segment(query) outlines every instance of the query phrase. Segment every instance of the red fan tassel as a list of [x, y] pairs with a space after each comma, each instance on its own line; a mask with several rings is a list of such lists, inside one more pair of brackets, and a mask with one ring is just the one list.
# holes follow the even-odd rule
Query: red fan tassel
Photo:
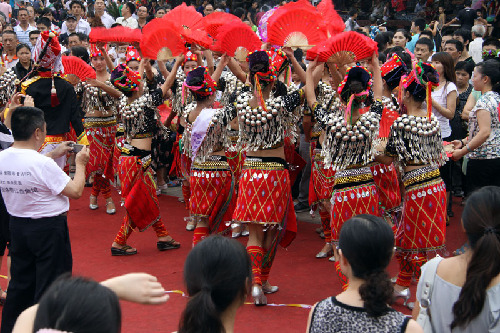
[[432, 112], [432, 95], [431, 97], [432, 89], [432, 85], [428, 83], [426, 83], [426, 96], [427, 112], [427, 116], [429, 120], [430, 120]]
[[261, 87], [258, 76], [258, 73], [256, 73], [254, 77], [255, 82], [258, 94], [259, 102], [260, 105], [264, 111], [268, 112], [263, 96]]
[[60, 103], [59, 99], [58, 101], [57, 93], [54, 82], [54, 79], [52, 77], [51, 99], [51, 106], [54, 107], [58, 106]]

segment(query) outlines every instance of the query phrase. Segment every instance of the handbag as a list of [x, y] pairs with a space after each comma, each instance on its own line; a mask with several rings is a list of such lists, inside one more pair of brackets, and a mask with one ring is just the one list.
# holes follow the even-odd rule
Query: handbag
[[424, 274], [419, 281], [423, 281], [422, 296], [421, 296], [419, 313], [417, 318], [417, 322], [422, 328], [425, 333], [433, 333], [434, 331], [432, 325], [431, 316], [429, 308], [431, 301], [432, 289], [435, 278], [438, 265], [443, 258], [439, 256], [437, 256], [425, 264], [426, 269]]

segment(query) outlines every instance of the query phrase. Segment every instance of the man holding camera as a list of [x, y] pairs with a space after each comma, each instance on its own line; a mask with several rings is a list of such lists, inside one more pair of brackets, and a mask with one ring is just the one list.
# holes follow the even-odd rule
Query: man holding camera
[[[11, 249], [11, 279], [5, 305], [2, 314], [1, 332], [11, 332], [17, 316], [24, 310], [37, 302], [45, 290], [59, 275], [72, 271], [72, 256], [67, 221], [67, 213], [69, 209], [69, 198], [78, 199], [82, 194], [85, 183], [85, 168], [89, 158], [88, 150], [84, 147], [76, 156], [76, 172], [72, 181], [51, 158], [37, 152], [45, 140], [47, 128], [43, 111], [35, 107], [19, 106], [12, 113], [10, 123], [14, 144], [0, 153], [0, 187], [10, 219]], [[59, 149], [63, 155], [67, 152]], [[14, 98], [19, 102], [19, 95]]]

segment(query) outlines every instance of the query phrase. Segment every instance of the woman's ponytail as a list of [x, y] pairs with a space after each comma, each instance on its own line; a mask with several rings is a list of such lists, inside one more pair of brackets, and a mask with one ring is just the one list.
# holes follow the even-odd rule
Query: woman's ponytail
[[393, 295], [393, 285], [388, 274], [383, 270], [377, 270], [367, 274], [364, 279], [366, 281], [360, 286], [359, 291], [361, 297], [364, 303], [364, 306], [369, 316], [377, 317], [386, 313], [389, 309], [387, 305], [391, 303]]

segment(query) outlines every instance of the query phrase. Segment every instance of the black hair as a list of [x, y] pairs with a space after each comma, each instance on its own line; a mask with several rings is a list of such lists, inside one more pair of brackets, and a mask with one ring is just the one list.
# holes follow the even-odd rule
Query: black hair
[[412, 37], [410, 33], [405, 29], [397, 29], [396, 32], [401, 32], [407, 40], [407, 42], [411, 41]]
[[349, 12], [349, 17], [353, 17], [357, 12], [358, 14], [358, 10], [354, 8], [352, 8]]
[[421, 18], [416, 18], [414, 21], [415, 26], [419, 28], [420, 32], [424, 31], [426, 26], [426, 22], [425, 19]]
[[[354, 67], [349, 70], [345, 85], [340, 94], [342, 100], [347, 103], [349, 101], [351, 94], [357, 94], [367, 89], [370, 78], [369, 73], [364, 69], [360, 67]], [[357, 102], [355, 98], [354, 100], [355, 104]]]
[[468, 7], [472, 5], [472, 0], [465, 0], [464, 2], [464, 6]]
[[182, 314], [179, 325], [179, 333], [218, 333], [225, 332], [220, 316], [238, 298], [243, 303], [250, 287], [252, 276], [250, 259], [243, 245], [237, 241], [220, 236], [210, 236], [199, 243], [191, 250], [186, 259], [184, 267], [184, 279], [190, 298]]
[[67, 332], [90, 333], [119, 333], [121, 330], [121, 313], [119, 301], [117, 295], [111, 290], [92, 280], [80, 277], [70, 277], [69, 274], [65, 274], [56, 280], [47, 290], [40, 300], [34, 322], [34, 332], [44, 328], [49, 328]]
[[72, 1], [71, 2], [69, 7], [71, 10], [74, 4], [75, 6], [75, 4], [80, 6], [83, 11], [85, 12], [85, 7], [81, 1], [79, 0], [74, 0]]
[[[411, 97], [417, 102], [421, 102], [425, 101], [427, 93], [425, 86], [421, 82], [417, 82], [417, 80], [412, 81], [406, 89], [410, 94]], [[431, 82], [436, 84], [439, 83], [439, 75], [433, 66], [427, 63], [421, 63], [422, 71], [421, 76], [424, 82]]]
[[242, 8], [240, 7], [238, 7], [234, 9], [233, 14], [239, 18], [240, 18], [245, 15], [246, 11]]
[[33, 30], [29, 32], [29, 37], [30, 37], [35, 34], [39, 35], [40, 34], [42, 33], [38, 30]]
[[82, 46], [75, 46], [71, 48], [71, 54], [81, 59], [87, 63], [90, 63], [90, 57], [88, 52], [86, 48]]
[[491, 282], [500, 272], [500, 241], [499, 237], [500, 229], [500, 188], [495, 186], [486, 186], [476, 191], [468, 198], [462, 214], [462, 222], [472, 250], [472, 256], [467, 268], [466, 279], [459, 296], [452, 309], [454, 317], [450, 327], [452, 329], [456, 327], [464, 327], [479, 315], [484, 307], [486, 296], [486, 290]]
[[19, 8], [18, 11], [18, 16], [21, 11], [25, 11], [29, 14], [28, 10], [26, 9], [28, 8]]
[[130, 2], [126, 2], [124, 5], [128, 7], [129, 10], [132, 15], [136, 12], [136, 6], [134, 4]]
[[16, 55], [18, 51], [19, 52], [21, 49], [26, 48], [31, 52], [31, 49], [27, 44], [21, 43], [17, 45], [16, 48]]
[[445, 42], [445, 46], [447, 44], [451, 44], [455, 45], [456, 48], [458, 52], [463, 52], [464, 48], [464, 44], [460, 41], [453, 39], [452, 39]]
[[15, 31], [11, 30], [5, 30], [1, 33], [2, 37], [7, 34], [11, 34], [11, 35], [15, 36], [15, 37], [17, 41], [17, 35]]
[[470, 61], [459, 61], [455, 66], [455, 71], [462, 70], [468, 73], [470, 77], [472, 77], [472, 73], [474, 69], [474, 64]]
[[466, 44], [472, 40], [471, 30], [463, 29], [463, 28], [455, 31], [453, 35], [456, 36], [460, 36], [463, 38], [464, 42], [464, 44]]
[[43, 17], [39, 17], [36, 22], [37, 24], [41, 24], [45, 26], [50, 30], [51, 26], [51, 22], [49, 18], [45, 17], [41, 16]]
[[[187, 81], [186, 79], [186, 84], [190, 86], [199, 86], [203, 85], [204, 81], [204, 75], [200, 75], [202, 76], [194, 76], [188, 77]], [[193, 96], [197, 102], [200, 102], [208, 99], [211, 96], [204, 96], [200, 94], [194, 93], [192, 93]]]
[[415, 45], [419, 44], [422, 45], [426, 45], [428, 48], [430, 52], [432, 52], [434, 48], [434, 44], [432, 40], [429, 39], [424, 37], [425, 38], [419, 38], [415, 44]]
[[388, 36], [388, 35], [382, 33], [378, 33], [374, 38], [374, 40], [377, 44], [378, 50], [379, 53], [383, 52], [386, 50], [387, 46], [391, 41]]
[[15, 141], [26, 141], [30, 139], [34, 133], [37, 128], [44, 129], [45, 124], [44, 115], [43, 111], [38, 108], [32, 107], [23, 107], [17, 107], [12, 113], [11, 120], [12, 134]]
[[425, 30], [421, 32], [419, 36], [419, 39], [422, 38], [422, 35], [428, 36], [429, 38], [429, 39], [433, 40], [434, 37], [433, 36], [432, 32], [427, 30]]
[[68, 36], [68, 40], [70, 36], [71, 37], [75, 37], [74, 36], [78, 37], [81, 42], [81, 35], [79, 33], [75, 32], [72, 32], [74, 33], [70, 33]]
[[365, 308], [369, 316], [377, 317], [383, 315], [391, 309], [386, 305], [391, 303], [393, 295], [393, 286], [390, 280], [389, 276], [385, 270], [392, 258], [394, 246], [394, 235], [390, 226], [382, 218], [372, 215], [362, 214], [351, 218], [344, 223], [341, 229], [339, 237], [339, 247], [343, 255], [347, 260], [351, 266], [353, 275], [365, 281], [359, 288], [359, 292]]
[[453, 36], [454, 32], [451, 28], [447, 27], [441, 30], [441, 37], [446, 36]]
[[500, 49], [500, 40], [497, 39], [493, 37], [489, 37], [485, 39], [484, 40], [482, 46], [482, 47], [487, 46], [493, 46], [497, 49]]
[[84, 42], [88, 42], [89, 40], [89, 36], [86, 34], [82, 32], [77, 32], [77, 33], [79, 37], [80, 41]]
[[490, 78], [491, 83], [492, 87], [492, 91], [496, 92], [500, 94], [500, 68], [498, 60], [490, 59], [476, 65], [476, 67], [481, 74]]

